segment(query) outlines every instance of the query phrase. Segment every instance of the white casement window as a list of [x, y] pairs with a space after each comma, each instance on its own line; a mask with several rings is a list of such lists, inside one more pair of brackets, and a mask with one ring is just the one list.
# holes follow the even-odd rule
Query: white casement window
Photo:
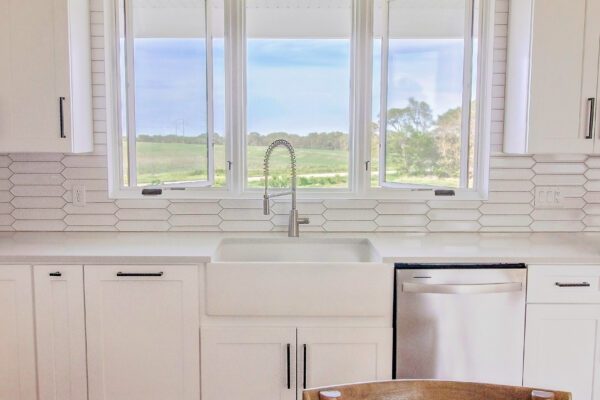
[[[162, 189], [160, 196], [168, 198], [258, 198], [263, 182], [263, 156], [268, 143], [284, 137], [296, 148], [299, 196], [303, 198], [432, 198], [450, 195], [459, 199], [485, 197], [487, 188], [493, 23], [493, 0], [105, 0], [105, 33], [110, 167], [110, 189], [112, 197], [142, 197], [143, 189]], [[277, 148], [272, 157], [270, 185], [283, 188], [290, 184], [287, 153]]]
[[479, 126], [477, 117], [479, 88], [478, 83], [481, 9], [479, 0], [389, 0], [377, 9], [382, 26], [376, 26], [374, 46], [380, 73], [376, 82], [380, 87], [379, 116], [374, 122], [377, 128], [372, 141], [380, 143], [373, 157], [378, 157], [378, 182], [381, 187], [402, 188], [427, 188], [472, 189], [475, 184], [474, 174], [478, 163], [477, 145]]
[[224, 136], [223, 117], [219, 118], [219, 110], [223, 110], [223, 60], [224, 56], [223, 23], [212, 25], [213, 14], [220, 15], [217, 7], [208, 8], [205, 0], [117, 0], [118, 64], [120, 130], [119, 151], [121, 160], [119, 166], [122, 172], [122, 186], [128, 188], [151, 187], [206, 187], [223, 186], [226, 180], [223, 158]]

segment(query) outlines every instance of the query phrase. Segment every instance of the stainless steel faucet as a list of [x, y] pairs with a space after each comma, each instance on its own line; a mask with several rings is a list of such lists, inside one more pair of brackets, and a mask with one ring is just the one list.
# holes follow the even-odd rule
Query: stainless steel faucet
[[[299, 237], [299, 224], [309, 224], [309, 218], [299, 218], [297, 209], [296, 194], [297, 187], [296, 164], [296, 158], [294, 149], [289, 141], [282, 139], [278, 139], [270, 144], [266, 151], [264, 159], [264, 175], [265, 189], [263, 199], [263, 209], [264, 215], [270, 215], [270, 198], [291, 195], [291, 200], [292, 202], [289, 216], [288, 237]], [[274, 149], [281, 146], [284, 147], [288, 150], [290, 156], [291, 170], [291, 189], [288, 191], [269, 194], [268, 189], [269, 163], [271, 155]]]

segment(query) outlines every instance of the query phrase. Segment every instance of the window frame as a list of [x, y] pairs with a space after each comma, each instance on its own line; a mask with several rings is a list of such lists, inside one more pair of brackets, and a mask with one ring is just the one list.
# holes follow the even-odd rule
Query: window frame
[[[349, 199], [446, 200], [485, 200], [488, 193], [491, 117], [492, 72], [494, 51], [495, 10], [493, 0], [480, 0], [480, 18], [477, 90], [477, 144], [475, 148], [475, 165], [472, 189], [458, 188], [452, 197], [437, 197], [434, 191], [438, 187], [410, 186], [371, 186], [371, 128], [373, 64], [364, 60], [373, 60], [373, 34], [375, 0], [353, 0], [350, 72], [349, 188], [313, 189], [302, 189], [298, 191], [298, 199], [314, 200], [344, 198]], [[262, 197], [261, 190], [246, 188], [246, 46], [245, 0], [224, 0], [225, 48], [225, 129], [224, 136], [228, 163], [226, 185], [222, 187], [186, 184], [184, 189], [179, 185], [159, 186], [164, 189], [160, 196], [143, 196], [140, 187], [126, 187], [122, 185], [121, 132], [120, 128], [119, 43], [117, 0], [104, 0], [105, 84], [107, 108], [108, 181], [109, 197], [119, 199], [153, 198], [176, 199], [257, 199]], [[211, 20], [212, 0], [206, 0], [207, 82], [209, 121], [213, 121], [212, 82], [212, 58], [208, 54], [212, 44]], [[214, 159], [212, 129], [209, 129], [209, 172], [214, 177]], [[383, 0], [386, 14], [388, 0]], [[381, 79], [387, 79], [387, 74], [382, 74]]]

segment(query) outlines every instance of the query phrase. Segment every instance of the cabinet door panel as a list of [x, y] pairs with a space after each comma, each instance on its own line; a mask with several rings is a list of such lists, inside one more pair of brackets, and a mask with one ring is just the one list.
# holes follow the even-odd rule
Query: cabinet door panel
[[[168, 399], [197, 400], [199, 396], [199, 341], [198, 270], [197, 266], [85, 266], [85, 290], [88, 354], [89, 400], [161, 400]], [[130, 276], [122, 276], [118, 273], [124, 273]]]
[[85, 337], [85, 321], [83, 279], [83, 266], [34, 266], [34, 270], [37, 352], [39, 395], [39, 400], [78, 400], [87, 398], [86, 350]]
[[600, 318], [600, 306], [590, 305], [581, 305], [533, 304], [527, 306], [527, 323], [525, 353], [524, 386], [548, 388], [572, 392], [574, 400], [592, 400], [595, 365], [598, 359], [598, 322]]
[[299, 328], [298, 333], [298, 395], [301, 396], [302, 388], [307, 388], [361, 382], [391, 379], [392, 361], [392, 337], [393, 333], [391, 328]]
[[[68, 81], [68, 47], [67, 1], [27, 0], [1, 0], [0, 5], [0, 13], [4, 22], [2, 30], [6, 36], [0, 44], [0, 57], [8, 74], [1, 76], [0, 93], [0, 117], [3, 121], [0, 133], [0, 147], [14, 151], [69, 151], [68, 141], [60, 138], [59, 97], [69, 98]], [[69, 120], [66, 116], [64, 121], [68, 124]]]
[[[202, 400], [240, 399], [249, 400], [296, 400], [295, 376], [296, 372], [295, 350], [296, 346], [296, 328], [237, 328], [233, 327], [213, 328], [202, 328], [201, 336], [202, 344]], [[290, 350], [288, 359], [288, 345]]]
[[29, 400], [36, 399], [36, 378], [33, 303], [33, 295], [31, 279], [31, 266], [0, 266], [0, 400]]
[[[529, 129], [529, 153], [591, 153], [593, 149], [593, 140], [587, 140], [582, 129], [584, 116], [586, 93], [595, 93], [595, 77], [591, 78], [591, 74], [585, 73], [586, 57], [593, 57], [593, 54], [586, 55], [587, 50], [585, 46], [586, 32], [586, 11], [589, 0], [538, 0], [533, 2], [533, 22], [531, 55], [532, 59], [531, 74]], [[597, 49], [595, 61], [597, 66]]]

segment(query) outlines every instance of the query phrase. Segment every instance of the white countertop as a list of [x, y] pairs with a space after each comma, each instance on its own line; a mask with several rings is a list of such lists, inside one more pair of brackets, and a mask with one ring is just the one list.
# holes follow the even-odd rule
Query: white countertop
[[[600, 233], [521, 233], [499, 234], [451, 233], [428, 234], [414, 233], [358, 234], [303, 233], [303, 237], [353, 237], [370, 239], [385, 263], [402, 262], [420, 262], [431, 263], [440, 262], [461, 263], [487, 262], [492, 263], [522, 262], [532, 264], [561, 264], [570, 263], [585, 264], [600, 263]], [[226, 237], [285, 237], [285, 233], [239, 233], [235, 234], [209, 233], [91, 233], [76, 232], [62, 233], [22, 233], [0, 233], [0, 263], [131, 263], [201, 263], [210, 261], [220, 240]]]

